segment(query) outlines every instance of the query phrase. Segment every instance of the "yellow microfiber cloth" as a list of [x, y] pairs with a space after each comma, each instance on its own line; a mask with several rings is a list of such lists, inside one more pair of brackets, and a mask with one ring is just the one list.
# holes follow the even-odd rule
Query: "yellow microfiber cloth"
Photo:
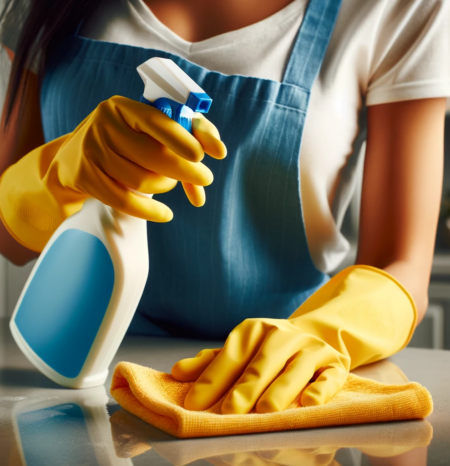
[[[212, 462], [212, 458], [219, 459], [226, 459], [225, 463], [229, 465], [257, 465], [259, 457], [274, 459], [287, 454], [290, 460], [286, 462], [269, 461], [262, 464], [302, 465], [306, 464], [325, 465], [323, 454], [326, 450], [328, 457], [333, 457], [337, 450], [344, 448], [355, 448], [370, 456], [386, 458], [399, 455], [417, 448], [423, 448], [430, 444], [433, 434], [432, 426], [424, 419], [391, 423], [373, 423], [362, 428], [358, 425], [341, 428], [321, 428], [263, 434], [243, 435], [177, 440], [141, 420], [124, 409], [119, 409], [110, 417], [111, 431], [116, 454], [120, 458], [128, 458], [140, 455], [152, 449], [160, 456], [174, 466], [184, 466], [201, 460]], [[298, 461], [298, 457], [303, 455], [310, 459], [309, 463]]]
[[122, 407], [152, 425], [171, 435], [181, 438], [203, 437], [281, 431], [308, 428], [424, 418], [432, 412], [432, 399], [427, 389], [415, 382], [397, 385], [385, 384], [363, 378], [350, 374], [344, 386], [327, 404], [310, 407], [302, 407], [300, 403], [301, 393], [287, 409], [281, 412], [261, 414], [254, 413], [225, 415], [221, 414], [221, 405], [226, 394], [214, 405], [206, 411], [190, 411], [183, 408], [186, 395], [193, 383], [178, 382], [169, 374], [128, 362], [120, 362], [116, 367], [112, 379], [111, 394]]

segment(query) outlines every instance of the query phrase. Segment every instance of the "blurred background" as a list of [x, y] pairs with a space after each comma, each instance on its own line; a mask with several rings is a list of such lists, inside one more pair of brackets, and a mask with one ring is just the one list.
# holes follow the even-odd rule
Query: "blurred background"
[[[431, 280], [429, 288], [430, 304], [425, 318], [418, 328], [409, 346], [438, 349], [450, 349], [450, 98], [447, 105], [447, 111], [445, 137], [445, 149], [444, 182], [441, 208]], [[0, 256], [0, 317], [7, 317], [11, 315], [24, 284], [32, 268], [34, 263], [30, 263], [23, 267], [17, 267], [10, 263]], [[358, 165], [358, 173], [355, 191], [342, 225], [342, 231], [352, 245], [351, 249], [347, 257], [336, 272], [354, 262], [358, 235], [359, 211], [363, 161], [362, 153]], [[0, 108], [3, 108], [3, 104], [10, 67], [5, 51], [0, 47]], [[364, 146], [360, 149], [364, 152]]]

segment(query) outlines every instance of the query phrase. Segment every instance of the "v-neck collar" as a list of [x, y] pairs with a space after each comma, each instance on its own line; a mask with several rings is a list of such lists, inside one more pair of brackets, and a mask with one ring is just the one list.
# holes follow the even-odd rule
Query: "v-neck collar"
[[220, 34], [204, 40], [196, 42], [191, 42], [182, 38], [159, 20], [143, 0], [127, 0], [145, 25], [169, 42], [175, 47], [187, 54], [193, 54], [216, 48], [224, 47], [228, 44], [235, 44], [240, 41], [244, 41], [247, 37], [257, 35], [262, 35], [266, 33], [268, 28], [279, 27], [286, 21], [292, 20], [296, 19], [301, 12], [305, 10], [309, 0], [295, 0], [274, 14], [262, 20], [245, 27], [235, 30]]

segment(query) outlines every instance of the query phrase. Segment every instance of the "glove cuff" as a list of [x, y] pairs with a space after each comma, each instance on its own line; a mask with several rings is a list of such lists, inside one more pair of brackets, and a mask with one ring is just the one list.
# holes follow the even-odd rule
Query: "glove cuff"
[[344, 269], [334, 276], [305, 301], [289, 318], [297, 327], [322, 339], [342, 353], [351, 356], [352, 368], [388, 357], [402, 349], [410, 342], [417, 320], [417, 310], [411, 295], [397, 279], [385, 271], [369, 265], [354, 265]]
[[21, 167], [15, 164], [7, 169], [0, 178], [0, 219], [9, 233], [18, 243], [35, 252], [41, 252], [52, 235], [65, 217], [50, 214], [40, 206], [44, 205], [48, 206], [54, 204], [53, 212], [60, 212], [61, 208], [44, 189], [36, 185], [36, 176], [30, 178], [25, 170], [21, 173]]
[[15, 210], [10, 203], [11, 199], [7, 188], [4, 184], [9, 184], [7, 180], [5, 180], [5, 176], [12, 167], [9, 167], [2, 175], [0, 178], [0, 219], [8, 232], [14, 239], [16, 241], [23, 246], [35, 252], [41, 252], [41, 249], [32, 240], [32, 235], [20, 235], [15, 232], [18, 231], [22, 232], [25, 230], [24, 225], [19, 225], [25, 223], [15, 215]]
[[376, 267], [363, 264], [365, 265], [355, 265], [347, 267], [349, 268], [362, 268], [370, 270], [385, 276], [395, 283], [403, 292], [410, 302], [413, 312], [413, 322], [409, 333], [405, 343], [399, 350], [399, 351], [403, 349], [408, 345], [411, 340], [415, 330], [418, 318], [418, 314], [416, 305], [411, 295], [405, 287], [393, 276], [384, 270]]

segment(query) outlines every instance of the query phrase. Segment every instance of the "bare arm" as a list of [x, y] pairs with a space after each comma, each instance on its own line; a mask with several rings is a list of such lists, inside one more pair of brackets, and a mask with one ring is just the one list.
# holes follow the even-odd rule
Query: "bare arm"
[[410, 293], [415, 301], [419, 316], [418, 323], [422, 320], [428, 305], [428, 288], [431, 271], [442, 187], [444, 126], [446, 98], [437, 98], [400, 102], [371, 106], [368, 110], [368, 134], [361, 204], [360, 233], [356, 263], [372, 265], [384, 269], [398, 279]]
[[[28, 86], [23, 95], [26, 103], [20, 116], [18, 102], [14, 108], [9, 125], [6, 128], [5, 121], [5, 110], [4, 108], [0, 127], [0, 139], [2, 142], [0, 146], [0, 175], [12, 164], [16, 162], [23, 156], [35, 148], [44, 143], [40, 111], [38, 78], [36, 74], [29, 71], [25, 72], [29, 74]], [[0, 220], [0, 254], [1, 254], [16, 265], [22, 265], [26, 263], [37, 256], [37, 253], [29, 250], [17, 242], [9, 233]], [[13, 52], [5, 47], [9, 57], [12, 61], [14, 57]]]
[[427, 466], [427, 447], [418, 447], [404, 453], [391, 457], [375, 457], [367, 454], [371, 466]]

